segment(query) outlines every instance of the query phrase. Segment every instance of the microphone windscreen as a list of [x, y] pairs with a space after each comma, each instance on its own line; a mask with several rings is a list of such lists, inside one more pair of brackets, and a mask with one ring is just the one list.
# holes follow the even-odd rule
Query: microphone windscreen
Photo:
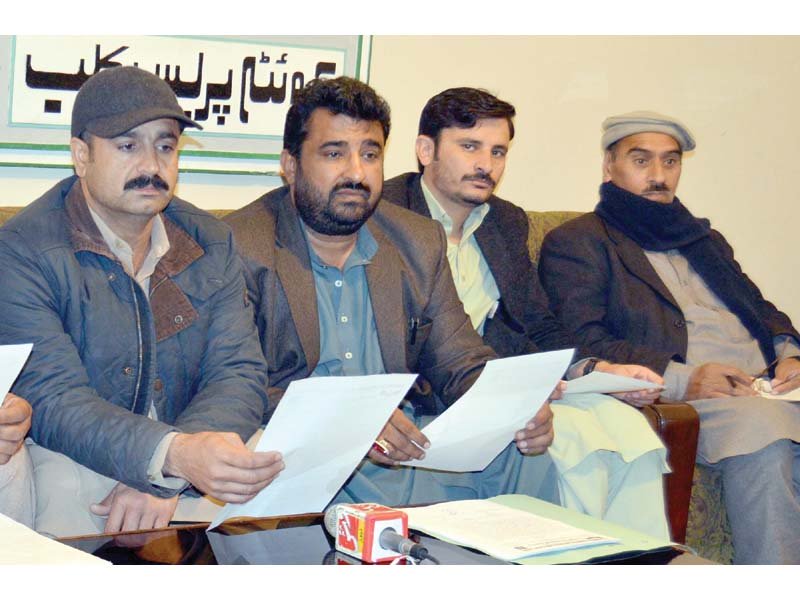
[[345, 505], [338, 503], [330, 506], [324, 513], [324, 525], [326, 530], [332, 537], [337, 538], [337, 532], [338, 508]]

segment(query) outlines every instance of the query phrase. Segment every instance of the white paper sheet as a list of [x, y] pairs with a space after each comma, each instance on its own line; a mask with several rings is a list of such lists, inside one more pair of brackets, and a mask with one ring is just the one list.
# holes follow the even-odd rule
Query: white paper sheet
[[800, 402], [800, 389], [791, 390], [783, 394], [773, 394], [772, 391], [771, 381], [764, 379], [758, 378], [754, 380], [752, 386], [756, 395], [766, 399], [783, 401]]
[[469, 390], [443, 413], [422, 430], [431, 443], [424, 459], [411, 461], [410, 466], [457, 472], [481, 471], [511, 442], [516, 431], [522, 428], [539, 410], [559, 381], [571, 362], [574, 350], [555, 351], [493, 360], [488, 362], [480, 377]]
[[534, 555], [602, 544], [616, 543], [620, 540], [572, 526], [565, 523], [506, 506], [487, 500], [467, 500], [442, 503], [425, 507], [404, 509], [408, 516], [409, 527], [436, 537], [475, 549], [503, 560], [511, 561]]
[[41, 535], [4, 515], [0, 513], [0, 565], [69, 565], [81, 564], [110, 565], [110, 563], [85, 552], [76, 549]]
[[591, 393], [608, 394], [642, 390], [660, 390], [665, 388], [663, 386], [643, 380], [607, 373], [594, 371], [589, 374], [578, 378], [573, 379], [567, 382], [567, 389], [565, 394]]
[[771, 400], [794, 402], [800, 402], [800, 390], [793, 390], [782, 395], [766, 393], [763, 392], [759, 394], [763, 398]]
[[17, 345], [6, 345], [0, 346], [0, 406], [2, 406], [6, 396], [23, 367], [29, 356], [33, 346], [32, 344], [21, 344]]
[[275, 480], [250, 501], [244, 504], [226, 504], [208, 528], [214, 528], [228, 518], [239, 516], [260, 517], [319, 512], [327, 505], [369, 450], [374, 441], [415, 380], [415, 374], [393, 374], [356, 377], [314, 377], [292, 382], [270, 420], [255, 450], [282, 452], [285, 468]]

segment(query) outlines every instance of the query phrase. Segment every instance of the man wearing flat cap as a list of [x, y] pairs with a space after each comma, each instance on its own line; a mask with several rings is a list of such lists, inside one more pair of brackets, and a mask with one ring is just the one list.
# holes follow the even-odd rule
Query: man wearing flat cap
[[177, 181], [179, 140], [184, 127], [200, 127], [185, 115], [168, 84], [154, 75], [135, 67], [116, 67], [95, 73], [80, 89], [73, 108], [70, 146], [76, 175], [63, 180], [0, 228], [0, 259], [5, 275], [0, 291], [0, 344], [33, 342], [33, 352], [13, 391], [29, 400], [33, 408], [30, 449], [37, 491], [36, 530], [59, 536], [165, 527], [174, 513], [180, 492], [190, 485], [223, 501], [245, 502], [273, 480], [284, 466], [279, 454], [250, 452], [243, 443], [259, 428], [265, 408], [266, 370], [245, 289], [245, 281], [228, 226], [173, 195]]
[[675, 195], [685, 152], [695, 149], [695, 140], [687, 128], [676, 120], [659, 114], [636, 112], [609, 118], [603, 123], [604, 179], [595, 211], [567, 223], [551, 232], [544, 241], [539, 273], [557, 314], [593, 352], [619, 362], [639, 362], [664, 375], [666, 389], [661, 398], [691, 401], [701, 419], [698, 462], [721, 472], [725, 503], [732, 531], [736, 563], [800, 563], [800, 405], [757, 397], [754, 386], [768, 383], [777, 395], [800, 387], [800, 336], [786, 315], [766, 300], [734, 259], [732, 248], [707, 220], [694, 217]]

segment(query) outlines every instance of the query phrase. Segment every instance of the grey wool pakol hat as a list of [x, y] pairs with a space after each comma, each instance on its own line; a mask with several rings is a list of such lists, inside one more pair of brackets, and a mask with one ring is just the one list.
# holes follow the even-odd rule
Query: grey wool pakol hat
[[683, 151], [692, 151], [696, 146], [695, 140], [687, 127], [677, 120], [671, 117], [648, 111], [638, 111], [609, 117], [602, 123], [603, 135], [601, 141], [603, 150], [606, 150], [609, 146], [623, 138], [639, 133], [650, 132], [663, 133], [671, 136], [677, 141]]
[[79, 89], [72, 111], [71, 132], [72, 137], [78, 137], [86, 131], [102, 138], [113, 138], [147, 122], [163, 118], [173, 118], [181, 123], [182, 128], [186, 126], [202, 129], [200, 125], [188, 117], [178, 103], [174, 91], [164, 80], [153, 74], [137, 67], [127, 66], [120, 66], [101, 70], [89, 78]]

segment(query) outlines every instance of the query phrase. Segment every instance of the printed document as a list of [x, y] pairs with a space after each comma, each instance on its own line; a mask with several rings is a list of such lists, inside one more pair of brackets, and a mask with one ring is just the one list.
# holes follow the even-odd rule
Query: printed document
[[387, 374], [353, 377], [314, 377], [292, 382], [270, 420], [255, 450], [282, 452], [285, 468], [275, 480], [250, 501], [243, 504], [226, 504], [218, 513], [208, 529], [214, 528], [225, 520], [237, 516], [262, 517], [319, 512], [328, 504], [367, 453], [395, 409], [401, 402], [416, 378], [416, 374]]
[[29, 356], [33, 346], [32, 344], [22, 344], [18, 345], [4, 345], [0, 346], [0, 405], [1, 407], [6, 396], [22, 369]]
[[554, 389], [571, 362], [574, 351], [570, 349], [493, 360], [489, 361], [478, 379], [468, 391], [444, 412], [422, 430], [430, 442], [425, 458], [405, 463], [415, 467], [458, 472], [481, 471], [511, 442], [516, 431], [520, 430], [537, 413]]
[[529, 512], [505, 506], [489, 500], [466, 500], [438, 504], [425, 507], [404, 509], [408, 516], [408, 527], [463, 546], [476, 549], [502, 560], [513, 561], [536, 555], [584, 547], [618, 543], [618, 539], [575, 527], [559, 521], [538, 516]]

